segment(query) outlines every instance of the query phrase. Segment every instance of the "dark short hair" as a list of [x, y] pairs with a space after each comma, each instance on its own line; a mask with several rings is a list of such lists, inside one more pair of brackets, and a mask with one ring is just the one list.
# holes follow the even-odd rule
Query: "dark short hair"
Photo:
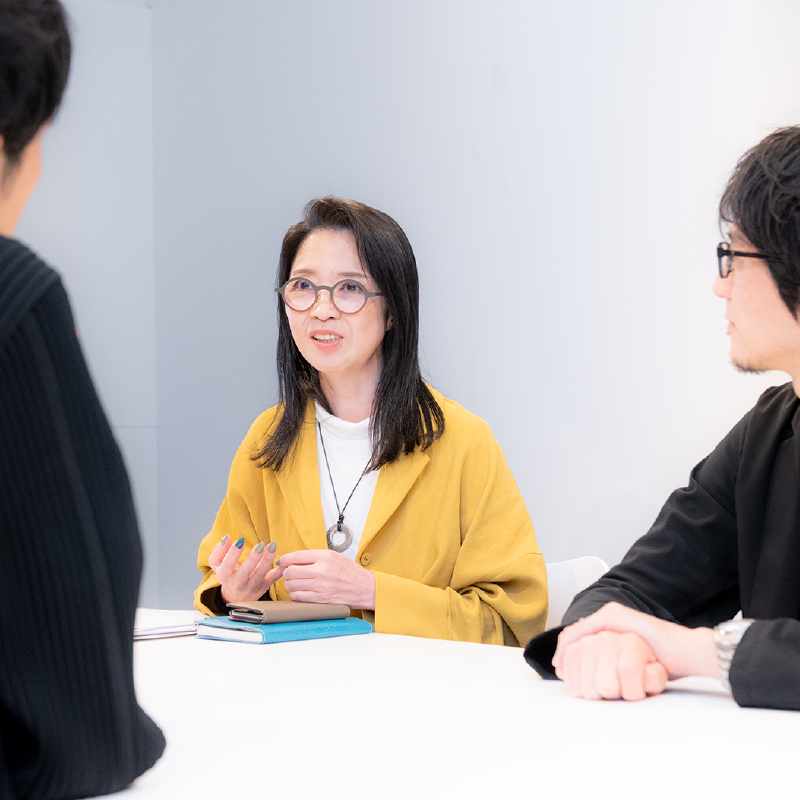
[[0, 0], [0, 134], [3, 138], [3, 152], [8, 163], [13, 166], [18, 163], [22, 153], [44, 123], [53, 118], [60, 104], [67, 81], [71, 57], [71, 44], [64, 10], [59, 0]]
[[738, 163], [720, 201], [720, 221], [735, 225], [756, 249], [771, 256], [767, 263], [782, 299], [793, 315], [797, 316], [800, 309], [800, 125], [777, 129], [745, 154]]
[[[353, 234], [362, 265], [384, 297], [393, 322], [382, 342], [382, 368], [374, 400], [371, 428], [373, 447], [370, 469], [376, 469], [419, 447], [426, 450], [444, 431], [444, 414], [421, 376], [418, 359], [419, 313], [419, 289], [416, 262], [412, 248], [402, 228], [387, 214], [357, 201], [325, 196], [307, 203], [302, 220], [290, 228], [283, 240], [276, 282], [278, 288], [288, 280], [294, 260], [302, 244], [311, 233], [318, 230], [348, 231]], [[302, 356], [294, 341], [283, 301], [278, 296], [279, 332], [277, 354], [281, 418], [254, 459], [262, 466], [279, 470], [294, 445], [302, 425], [308, 400], [314, 399], [330, 412], [331, 408], [320, 386], [319, 373]]]

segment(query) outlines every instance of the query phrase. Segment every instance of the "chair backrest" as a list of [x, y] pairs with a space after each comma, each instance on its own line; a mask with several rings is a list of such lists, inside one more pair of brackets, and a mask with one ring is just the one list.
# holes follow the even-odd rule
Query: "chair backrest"
[[549, 607], [546, 625], [546, 630], [559, 626], [562, 618], [576, 594], [591, 585], [609, 569], [608, 565], [601, 559], [595, 556], [585, 556], [565, 561], [546, 564], [549, 599]]

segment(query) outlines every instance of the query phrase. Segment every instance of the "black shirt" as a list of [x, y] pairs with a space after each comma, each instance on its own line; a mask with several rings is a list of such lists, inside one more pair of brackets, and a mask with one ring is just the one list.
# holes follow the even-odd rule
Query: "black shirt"
[[[756, 405], [692, 472], [688, 486], [672, 493], [649, 532], [635, 543], [622, 562], [574, 599], [562, 622], [567, 626], [612, 601], [690, 627], [713, 626], [742, 610], [744, 617], [755, 619], [739, 644], [729, 674], [734, 699], [739, 705], [800, 710], [800, 447], [800, 403], [791, 384], [766, 390]], [[526, 647], [526, 659], [544, 677], [555, 678], [551, 662], [559, 629], [535, 637]]]
[[129, 484], [123, 462], [95, 391], [78, 342], [67, 297], [58, 276], [22, 244], [0, 236], [0, 532], [2, 591], [0, 606], [0, 798], [70, 798], [109, 793], [125, 787], [159, 758], [165, 745], [162, 733], [136, 702], [132, 671], [132, 633], [142, 566], [142, 551]]

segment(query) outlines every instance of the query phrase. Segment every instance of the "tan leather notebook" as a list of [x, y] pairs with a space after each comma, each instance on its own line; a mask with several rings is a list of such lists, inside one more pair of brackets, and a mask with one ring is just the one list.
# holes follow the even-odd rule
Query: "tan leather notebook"
[[342, 604], [329, 604], [307, 603], [288, 601], [254, 601], [248, 602], [227, 604], [230, 609], [229, 618], [237, 621], [261, 624], [310, 621], [347, 618], [350, 614], [350, 608]]

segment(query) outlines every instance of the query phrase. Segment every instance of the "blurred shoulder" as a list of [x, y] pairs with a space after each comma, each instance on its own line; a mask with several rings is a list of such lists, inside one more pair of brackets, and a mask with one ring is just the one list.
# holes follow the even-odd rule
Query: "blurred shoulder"
[[24, 244], [16, 240], [0, 236], [0, 297], [3, 297], [4, 305], [12, 301], [16, 297], [37, 296], [49, 285], [59, 281], [59, 275]]
[[28, 312], [52, 286], [57, 286], [63, 292], [58, 274], [48, 266], [32, 251], [19, 241], [0, 236], [0, 345], [13, 332]]

